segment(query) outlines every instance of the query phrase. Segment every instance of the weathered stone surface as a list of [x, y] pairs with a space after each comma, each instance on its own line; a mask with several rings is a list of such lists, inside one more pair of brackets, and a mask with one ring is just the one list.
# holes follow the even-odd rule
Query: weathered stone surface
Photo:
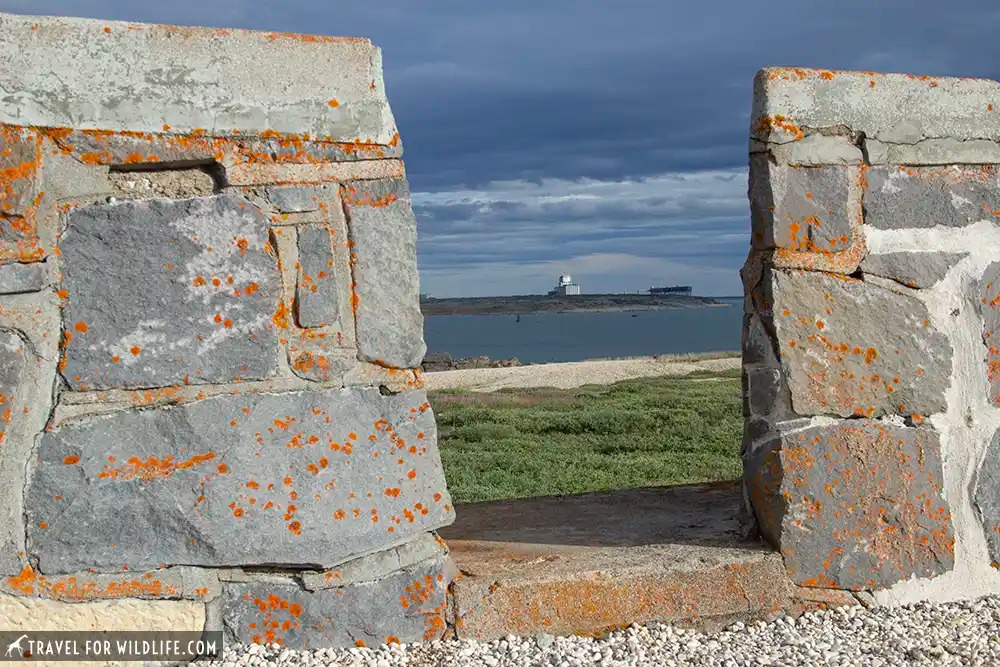
[[967, 253], [935, 252], [898, 252], [866, 256], [861, 265], [861, 269], [864, 273], [889, 278], [909, 287], [920, 289], [928, 288], [940, 281], [953, 266], [967, 256]]
[[940, 447], [937, 433], [931, 429], [895, 427], [868, 420], [852, 420], [776, 436], [773, 441], [760, 447], [747, 463], [746, 477], [759, 527], [765, 538], [780, 550], [791, 579], [799, 585], [824, 588], [883, 589], [912, 576], [931, 577], [952, 569], [954, 562], [954, 541], [950, 512], [941, 495], [942, 481]]
[[323, 327], [334, 323], [338, 320], [340, 279], [337, 271], [347, 271], [348, 267], [337, 267], [332, 245], [333, 241], [332, 230], [327, 226], [310, 226], [298, 227], [298, 248], [299, 264], [296, 288], [296, 316], [299, 326], [305, 328]]
[[994, 164], [984, 166], [906, 167], [891, 166], [870, 168], [867, 173], [869, 186], [864, 195], [864, 218], [866, 224], [882, 229], [929, 228], [938, 225], [956, 227], [982, 220], [994, 220], [1000, 213], [1000, 177]]
[[274, 186], [266, 189], [266, 194], [269, 200], [279, 212], [288, 213], [309, 212], [319, 210], [320, 198], [320, 190], [316, 188], [287, 186]]
[[88, 572], [52, 577], [47, 577], [33, 571], [30, 566], [25, 566], [18, 576], [8, 578], [0, 584], [0, 590], [6, 593], [37, 596], [68, 602], [80, 602], [107, 599], [123, 599], [130, 598], [160, 600], [183, 599], [207, 600], [216, 597], [222, 588], [214, 571], [202, 568], [174, 567], [143, 573], [100, 574]]
[[40, 141], [33, 131], [19, 127], [0, 125], [0, 216], [23, 216], [33, 205], [37, 205], [36, 198], [39, 190], [38, 175], [41, 166]]
[[292, 133], [341, 142], [399, 145], [395, 124], [385, 96], [380, 52], [368, 39], [320, 37], [238, 30], [151, 25], [111, 21], [0, 14], [0, 59], [17, 65], [0, 72], [0, 121], [30, 126], [162, 133], [164, 126], [177, 133], [204, 132], [203, 127], [226, 137], [236, 133]]
[[994, 110], [1000, 93], [1000, 84], [993, 80], [836, 71], [796, 68], [768, 68], [760, 71], [754, 81], [754, 102], [751, 119], [751, 134], [755, 139], [777, 143], [788, 143], [802, 138], [814, 129], [844, 127], [885, 143], [914, 144], [926, 138], [950, 137], [962, 141], [973, 139], [993, 139], [1000, 136], [1000, 113]]
[[842, 166], [804, 167], [771, 164], [765, 156], [754, 156], [751, 161], [753, 166], [750, 193], [755, 247], [766, 248], [778, 247], [792, 250], [825, 253], [835, 253], [848, 249], [854, 226], [860, 223], [860, 208], [857, 204], [857, 169]]
[[979, 515], [993, 567], [1000, 567], [1000, 430], [993, 437], [988, 447], [981, 466], [977, 473], [974, 499]]
[[352, 300], [355, 310], [359, 355], [362, 360], [398, 368], [417, 368], [427, 351], [423, 338], [423, 319], [419, 307], [419, 282], [416, 260], [416, 222], [411, 207], [408, 187], [404, 179], [379, 181], [357, 181], [345, 185], [343, 195], [348, 217], [350, 239], [354, 245], [352, 254], [354, 283]]
[[804, 137], [801, 141], [770, 145], [771, 153], [778, 164], [809, 166], [838, 165], [859, 165], [863, 160], [862, 150], [846, 136], [826, 136], [817, 134]]
[[150, 569], [177, 564], [221, 566], [283, 564], [326, 569], [364, 553], [387, 548], [452, 521], [453, 515], [438, 455], [432, 411], [419, 390], [383, 397], [377, 388], [217, 396], [191, 404], [117, 413], [68, 424], [43, 435], [30, 468], [26, 502], [29, 556], [38, 558], [40, 572], [50, 575], [92, 568], [101, 572]]
[[5, 630], [42, 631], [81, 631], [85, 632], [104, 631], [202, 631], [205, 623], [205, 605], [199, 602], [122, 600], [78, 603], [67, 603], [52, 600], [0, 594], [0, 617], [5, 620]]
[[990, 400], [993, 405], [1000, 406], [1000, 262], [994, 262], [989, 265], [985, 271], [980, 285], [981, 301], [980, 311], [984, 322], [983, 339], [987, 349], [987, 377], [990, 384]]
[[280, 278], [269, 242], [265, 216], [245, 199], [234, 194], [192, 199], [135, 201], [83, 207], [68, 214], [68, 228], [61, 240], [63, 288], [68, 294], [64, 317], [67, 340], [63, 376], [73, 389], [157, 387], [180, 384], [262, 379], [276, 374], [280, 348], [274, 329], [275, 311], [279, 302]]
[[777, 362], [770, 339], [759, 316], [755, 315], [744, 315], [744, 327], [742, 333], [742, 355], [743, 363], [748, 365], [761, 364], [768, 364], [777, 366]]
[[777, 399], [781, 386], [779, 369], [760, 368], [746, 371], [747, 379], [748, 406], [751, 415], [767, 415], [771, 413]]
[[885, 414], [926, 415], [945, 409], [945, 391], [950, 383], [952, 349], [946, 337], [931, 325], [926, 306], [918, 300], [859, 280], [805, 272], [770, 271], [764, 279], [770, 292], [766, 298], [772, 311], [780, 349], [782, 369], [791, 393], [792, 409], [799, 415], [829, 414], [841, 416], [877, 416]]
[[311, 592], [304, 591], [297, 586], [262, 583], [232, 584], [225, 587], [220, 610], [227, 641], [246, 643], [278, 643], [292, 649], [346, 646], [370, 646], [392, 642], [406, 643], [440, 638], [446, 630], [446, 590], [457, 572], [449, 559], [441, 558], [425, 562], [374, 581]]
[[[14, 331], [0, 330], [0, 449], [5, 457], [13, 459], [16, 466], [17, 452], [12, 449], [7, 441], [7, 431], [13, 422], [22, 420], [20, 413], [25, 407], [23, 401], [18, 401], [18, 390], [25, 367], [31, 357], [24, 342]], [[21, 514], [20, 492], [16, 488], [6, 490], [0, 493], [0, 509], [3, 520], [0, 529], [0, 573], [13, 573], [19, 569], [18, 552], [23, 549], [23, 521]]]
[[19, 263], [0, 265], [0, 294], [12, 294], [38, 291], [44, 288], [48, 279], [47, 265], [41, 261], [35, 263], [23, 264]]
[[360, 180], [372, 180], [402, 178], [406, 176], [403, 161], [386, 156], [382, 159], [367, 159], [357, 156], [353, 161], [305, 163], [240, 163], [227, 168], [226, 173], [228, 184], [237, 186], [277, 183], [308, 184], [328, 182], [342, 182]]
[[440, 559], [448, 554], [444, 541], [432, 533], [425, 533], [412, 540], [394, 548], [370, 554], [344, 563], [334, 569], [323, 572], [303, 572], [300, 578], [305, 589], [312, 591], [350, 585], [384, 578], [399, 570], [409, 568], [429, 559]]
[[907, 165], [911, 166], [953, 164], [987, 164], [1000, 162], [1000, 144], [992, 140], [979, 139], [959, 140], [952, 138], [926, 138], [914, 144], [896, 144], [884, 143], [871, 139], [866, 139], [864, 143], [869, 165]]

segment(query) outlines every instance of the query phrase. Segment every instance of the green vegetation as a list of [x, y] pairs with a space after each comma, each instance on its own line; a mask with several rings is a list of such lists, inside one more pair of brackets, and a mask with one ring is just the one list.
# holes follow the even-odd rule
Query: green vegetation
[[703, 373], [677, 378], [662, 377], [632, 380], [606, 386], [588, 386], [570, 390], [552, 389], [504, 390], [490, 394], [444, 391], [431, 393], [430, 401], [436, 414], [443, 461], [448, 482], [455, 503], [735, 479], [740, 475], [739, 449], [742, 427], [739, 371], [720, 374]]

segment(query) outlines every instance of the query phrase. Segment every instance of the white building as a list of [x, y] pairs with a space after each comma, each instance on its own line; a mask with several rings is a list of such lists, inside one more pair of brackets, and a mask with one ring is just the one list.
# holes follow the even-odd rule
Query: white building
[[559, 277], [557, 286], [547, 294], [553, 296], [578, 295], [581, 293], [579, 285], [572, 282], [572, 277], [567, 274], [559, 276]]

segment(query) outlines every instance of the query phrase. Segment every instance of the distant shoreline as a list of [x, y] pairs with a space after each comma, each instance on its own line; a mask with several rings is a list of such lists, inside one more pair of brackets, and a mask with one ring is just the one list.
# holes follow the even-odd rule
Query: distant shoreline
[[540, 295], [427, 299], [420, 302], [421, 312], [426, 316], [469, 315], [513, 315], [538, 313], [613, 312], [648, 311], [710, 307], [725, 307], [733, 305], [713, 298], [680, 295], [599, 294], [597, 295], [547, 296]]

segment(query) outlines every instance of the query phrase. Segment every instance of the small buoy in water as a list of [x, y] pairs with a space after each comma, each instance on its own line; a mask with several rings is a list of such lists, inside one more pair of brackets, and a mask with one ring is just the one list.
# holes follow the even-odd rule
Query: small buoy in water
[[638, 315], [637, 313], [633, 313], [631, 316], [632, 317], [634, 318], [639, 316]]
[[521, 320], [521, 316], [518, 313], [515, 321], [518, 322], [522, 321]]

